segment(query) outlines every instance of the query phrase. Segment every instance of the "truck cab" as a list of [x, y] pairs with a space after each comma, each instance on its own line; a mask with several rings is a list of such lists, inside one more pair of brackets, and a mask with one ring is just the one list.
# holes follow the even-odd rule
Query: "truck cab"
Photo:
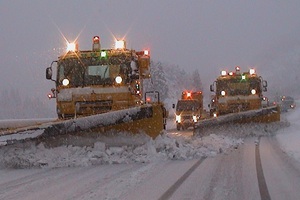
[[[142, 98], [143, 90], [143, 79], [150, 79], [150, 59], [149, 50], [138, 51], [126, 49], [125, 40], [115, 40], [115, 48], [109, 49], [105, 49], [101, 48], [99, 36], [93, 36], [92, 50], [78, 50], [78, 44], [68, 45], [66, 53], [60, 56], [57, 60], [52, 62], [51, 66], [46, 69], [46, 79], [54, 81], [56, 87], [52, 89], [52, 94], [47, 95], [50, 98], [56, 98], [57, 112], [59, 119], [66, 119], [81, 116], [85, 116], [98, 114], [135, 107], [143, 104]], [[56, 74], [56, 79], [52, 79], [52, 73], [54, 67]]]

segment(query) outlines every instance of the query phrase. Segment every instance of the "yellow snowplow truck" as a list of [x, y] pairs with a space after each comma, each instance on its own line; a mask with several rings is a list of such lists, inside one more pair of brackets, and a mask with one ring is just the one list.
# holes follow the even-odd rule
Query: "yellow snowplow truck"
[[[125, 40], [116, 41], [115, 49], [101, 49], [100, 38], [96, 35], [93, 40], [92, 50], [84, 51], [80, 51], [77, 44], [70, 45], [66, 53], [59, 57], [57, 61], [53, 61], [50, 67], [46, 71], [46, 78], [55, 82], [56, 88], [52, 89], [52, 94], [49, 94], [49, 98], [56, 98], [58, 119], [64, 119], [97, 114], [104, 113], [111, 111], [124, 109], [144, 104], [142, 103], [142, 80], [150, 77], [150, 56], [148, 50], [138, 52], [126, 49]], [[53, 64], [56, 63], [56, 80], [52, 79]]]
[[[212, 97], [210, 108], [211, 117], [218, 118], [219, 116], [219, 120], [213, 119], [215, 121], [219, 121], [226, 122], [230, 120], [232, 121], [247, 122], [272, 122], [280, 120], [280, 110], [278, 106], [266, 107], [262, 105], [263, 97], [263, 92], [267, 91], [267, 82], [262, 77], [257, 75], [256, 71], [252, 68], [247, 72], [241, 72], [239, 67], [237, 66], [233, 72], [222, 71], [220, 76], [216, 80], [210, 87], [211, 92], [215, 93]], [[224, 119], [220, 119], [221, 116], [224, 116]], [[227, 115], [227, 120], [225, 117]]]
[[[176, 124], [177, 130], [183, 129], [183, 130], [193, 126], [194, 129], [195, 122], [196, 124], [199, 120], [204, 118], [205, 116], [203, 108], [203, 96], [202, 91], [196, 91], [198, 92], [192, 91], [183, 91], [181, 97], [182, 98], [177, 101], [176, 108]], [[173, 108], [175, 108], [175, 104], [173, 104]]]
[[0, 132], [0, 147], [8, 145], [20, 144], [25, 147], [24, 143], [29, 142], [39, 143], [42, 142], [50, 146], [55, 146], [63, 144], [80, 145], [88, 145], [93, 144], [99, 135], [105, 133], [113, 131], [136, 134], [144, 133], [153, 138], [157, 137], [166, 127], [167, 112], [163, 104], [160, 100], [158, 91], [151, 91], [143, 92], [143, 79], [150, 79], [150, 54], [149, 50], [140, 51], [130, 50], [126, 49], [126, 45], [125, 41], [121, 40], [116, 41], [115, 48], [109, 49], [101, 49], [100, 37], [96, 36], [92, 38], [92, 49], [83, 51], [78, 49], [78, 44], [72, 43], [68, 44], [67, 52], [51, 63], [51, 66], [46, 69], [46, 79], [51, 80], [55, 83], [55, 88], [50, 89], [53, 92], [48, 95], [49, 98], [56, 98], [57, 113], [59, 120], [55, 120], [40, 124], [2, 131]]
[[[127, 49], [125, 40], [116, 40], [114, 48], [106, 49], [101, 48], [100, 37], [95, 35], [92, 40], [92, 49], [83, 51], [78, 49], [78, 44], [72, 43], [68, 44], [67, 52], [59, 57], [57, 61], [52, 61], [51, 66], [46, 69], [46, 79], [54, 81], [56, 86], [48, 96], [50, 98], [56, 98], [56, 105], [57, 114], [59, 119], [77, 121], [84, 117], [93, 121], [93, 126], [88, 129], [99, 128], [125, 130], [132, 132], [136, 132], [141, 129], [152, 137], [155, 137], [161, 132], [165, 126], [166, 113], [163, 105], [160, 101], [144, 103], [143, 94], [143, 79], [150, 79], [150, 54], [149, 50], [137, 51]], [[123, 112], [126, 111], [119, 119], [107, 124], [103, 121], [91, 120], [92, 116], [121, 111]], [[55, 79], [52, 78], [56, 71], [56, 75]], [[151, 128], [146, 125], [151, 123]], [[138, 107], [139, 111], [135, 111]], [[128, 118], [126, 121], [126, 113]], [[102, 119], [102, 117], [97, 118]]]

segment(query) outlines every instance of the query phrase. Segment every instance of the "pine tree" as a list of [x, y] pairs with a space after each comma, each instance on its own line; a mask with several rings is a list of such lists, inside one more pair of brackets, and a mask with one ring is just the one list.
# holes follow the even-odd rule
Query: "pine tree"
[[192, 73], [192, 89], [195, 91], [203, 91], [203, 87], [199, 72], [200, 71], [196, 70]]
[[166, 79], [164, 70], [161, 62], [157, 62], [155, 63], [151, 61], [151, 80], [146, 82], [145, 80], [144, 85], [144, 92], [147, 91], [158, 91], [160, 95], [160, 100], [163, 101], [167, 98], [168, 98], [168, 87]]

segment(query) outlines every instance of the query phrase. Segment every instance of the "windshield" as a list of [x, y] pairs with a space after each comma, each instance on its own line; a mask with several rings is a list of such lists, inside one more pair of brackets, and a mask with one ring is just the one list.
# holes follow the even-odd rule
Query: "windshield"
[[130, 63], [120, 63], [122, 64], [114, 63], [112, 64], [98, 61], [90, 59], [81, 59], [80, 61], [77, 59], [68, 59], [61, 61], [58, 65], [57, 84], [61, 86], [63, 79], [68, 79], [71, 87], [87, 86], [92, 85], [102, 85], [113, 84], [115, 77], [119, 75], [126, 79], [128, 76], [130, 65]]
[[188, 100], [184, 101], [178, 101], [176, 109], [178, 111], [195, 111], [201, 108], [200, 107], [200, 106], [198, 101], [192, 100]]
[[250, 78], [247, 80], [243, 80], [240, 78], [235, 78], [223, 80], [218, 80], [216, 84], [217, 90], [217, 94], [219, 94], [222, 92], [220, 91], [225, 91], [227, 95], [231, 96], [240, 95], [250, 95], [252, 89], [255, 89], [257, 94], [259, 94], [262, 92], [261, 89], [261, 81], [259, 78], [255, 77], [254, 78]]

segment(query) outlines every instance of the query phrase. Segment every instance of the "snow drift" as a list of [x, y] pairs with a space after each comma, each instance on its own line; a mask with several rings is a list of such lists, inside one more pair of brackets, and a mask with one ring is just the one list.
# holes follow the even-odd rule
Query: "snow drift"
[[176, 136], [170, 132], [161, 134], [154, 140], [146, 135], [131, 135], [127, 133], [114, 133], [110, 135], [104, 135], [94, 140], [93, 146], [74, 146], [68, 145], [52, 148], [47, 148], [42, 142], [38, 145], [33, 144], [9, 146], [4, 146], [0, 148], [0, 156], [2, 157], [0, 164], [0, 168], [22, 168], [41, 167], [46, 168], [90, 166], [90, 165], [109, 164], [146, 163], [153, 162], [159, 160], [183, 160], [214, 156], [220, 153], [225, 153], [237, 149], [239, 145], [243, 144], [243, 139], [247, 137], [270, 135], [275, 135], [276, 131], [284, 127], [288, 126], [288, 122], [277, 122], [268, 124], [251, 124], [233, 125], [227, 124], [220, 127], [211, 127], [196, 135], [188, 137], [184, 136]]

